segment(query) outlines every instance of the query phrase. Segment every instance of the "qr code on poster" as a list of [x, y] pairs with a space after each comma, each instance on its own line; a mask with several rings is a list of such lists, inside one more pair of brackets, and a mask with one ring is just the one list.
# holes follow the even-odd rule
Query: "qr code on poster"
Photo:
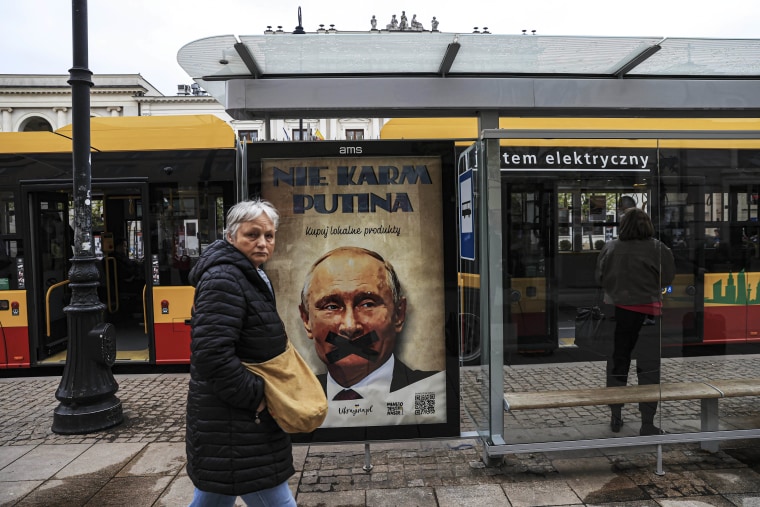
[[425, 393], [415, 393], [415, 415], [420, 415], [435, 414], [435, 393], [429, 392]]

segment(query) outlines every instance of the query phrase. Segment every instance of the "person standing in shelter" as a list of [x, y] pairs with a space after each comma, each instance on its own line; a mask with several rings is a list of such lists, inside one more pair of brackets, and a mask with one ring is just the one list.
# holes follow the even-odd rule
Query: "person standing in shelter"
[[[639, 340], [639, 334], [647, 316], [660, 316], [662, 307], [662, 288], [670, 284], [675, 276], [674, 258], [670, 249], [654, 237], [654, 229], [651, 219], [644, 211], [634, 207], [626, 210], [620, 221], [618, 238], [605, 244], [598, 257], [595, 272], [596, 280], [603, 288], [606, 301], [615, 305], [614, 349], [607, 365], [607, 387], [626, 386], [634, 348]], [[655, 337], [648, 343], [640, 343], [641, 356], [637, 358], [637, 372], [639, 385], [658, 384], [660, 380], [660, 353], [659, 340]], [[663, 434], [662, 430], [653, 423], [658, 403], [639, 403], [642, 422], [639, 435]], [[613, 432], [619, 432], [623, 424], [622, 404], [611, 405], [611, 418], [610, 427]]]
[[249, 505], [296, 506], [287, 481], [294, 473], [291, 438], [277, 424], [267, 410], [264, 394], [264, 380], [247, 370], [241, 361], [256, 363], [271, 359], [285, 351], [287, 343], [285, 328], [277, 312], [273, 288], [261, 267], [273, 254], [280, 213], [266, 200], [239, 202], [228, 211], [224, 240], [217, 240], [206, 249], [188, 277], [195, 290], [195, 298], [192, 318], [190, 380], [187, 402], [187, 431], [186, 436], [187, 472], [196, 489], [191, 507], [218, 506], [233, 506], [238, 495]]

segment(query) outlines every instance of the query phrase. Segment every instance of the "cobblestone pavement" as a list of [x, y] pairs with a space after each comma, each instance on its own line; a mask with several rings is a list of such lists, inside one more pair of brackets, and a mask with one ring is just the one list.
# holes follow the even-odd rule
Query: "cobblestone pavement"
[[[470, 437], [444, 440], [360, 443], [296, 445], [293, 449], [298, 471], [289, 482], [300, 506], [498, 506], [591, 505], [641, 506], [760, 506], [760, 440], [722, 441], [720, 452], [712, 453], [700, 449], [698, 444], [663, 445], [664, 475], [656, 474], [657, 447], [646, 446], [508, 455], [486, 467], [480, 442]], [[125, 422], [114, 428], [87, 435], [63, 436], [51, 432], [53, 412], [58, 403], [54, 396], [60, 377], [0, 378], [0, 506], [106, 506], [186, 506], [192, 496], [192, 486], [184, 471], [184, 426], [187, 374], [152, 374], [148, 375], [117, 375]], [[565, 435], [571, 427], [609, 437], [605, 407], [578, 408], [505, 414], [506, 434], [536, 439]], [[507, 367], [503, 370], [507, 390], [556, 389], [598, 385], [603, 382], [604, 364], [593, 362]], [[663, 381], [715, 378], [758, 378], [760, 356], [743, 356], [735, 360], [702, 358], [670, 360], [663, 363]], [[461, 432], [472, 432], [483, 413], [483, 384], [488, 382], [479, 368], [468, 367], [461, 369]], [[720, 401], [721, 424], [741, 421], [747, 428], [760, 428], [760, 398]], [[688, 428], [686, 421], [699, 417], [699, 402], [670, 404], [661, 407], [665, 427]], [[626, 407], [625, 417], [636, 420], [635, 407]]]

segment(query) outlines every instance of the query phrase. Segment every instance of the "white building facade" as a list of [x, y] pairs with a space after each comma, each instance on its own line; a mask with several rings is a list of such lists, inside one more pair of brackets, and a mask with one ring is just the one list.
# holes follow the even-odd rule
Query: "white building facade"
[[[269, 126], [265, 120], [236, 121], [231, 118], [220, 103], [196, 85], [178, 85], [178, 95], [168, 96], [164, 95], [139, 74], [111, 74], [107, 75], [92, 75], [93, 86], [90, 95], [91, 117], [121, 116], [156, 116], [198, 114], [212, 114], [228, 122], [237, 133], [239, 138], [252, 141], [269, 139], [278, 141], [319, 139], [338, 140], [379, 139], [381, 129], [387, 119], [377, 118], [334, 118], [330, 119], [306, 118], [269, 120]], [[72, 94], [67, 75], [7, 75], [0, 75], [0, 132], [53, 131], [72, 123]]]

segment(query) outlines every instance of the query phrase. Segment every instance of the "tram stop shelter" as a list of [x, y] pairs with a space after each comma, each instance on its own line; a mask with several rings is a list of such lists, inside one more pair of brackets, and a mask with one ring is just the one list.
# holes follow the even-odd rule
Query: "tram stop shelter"
[[[549, 355], [542, 367], [513, 363], [515, 336], [526, 331], [514, 316], [527, 316], [531, 297], [545, 293], [547, 304], [533, 313], [547, 320], [557, 343], [561, 343], [562, 304], [583, 289], [593, 296], [592, 287], [562, 287], [561, 258], [592, 254], [598, 234], [603, 242], [615, 235], [615, 214], [608, 214], [612, 194], [633, 193], [646, 200], [667, 196], [680, 214], [680, 235], [696, 219], [701, 227], [689, 231], [702, 237], [715, 220], [702, 220], [702, 213], [718, 213], [704, 201], [704, 195], [726, 197], [725, 206], [742, 210], [733, 219], [750, 223], [757, 218], [757, 190], [760, 169], [760, 39], [715, 39], [652, 37], [582, 37], [371, 30], [367, 32], [277, 33], [241, 36], [225, 35], [193, 41], [180, 48], [177, 59], [186, 72], [237, 120], [360, 117], [429, 119], [433, 127], [448, 118], [477, 118], [477, 132], [470, 136], [473, 147], [463, 152], [457, 174], [473, 169], [473, 197], [467, 211], [475, 220], [476, 241], [478, 253], [470, 265], [460, 264], [460, 273], [479, 280], [462, 300], [490, 302], [472, 306], [480, 354], [475, 367], [462, 374], [462, 389], [482, 393], [482, 402], [464, 408], [477, 422], [477, 433], [484, 442], [485, 460], [505, 453], [698, 441], [713, 450], [721, 439], [760, 438], [760, 369], [755, 355], [733, 355], [731, 346], [713, 360], [721, 365], [712, 371], [706, 362], [686, 365], [684, 357], [662, 357], [662, 384], [612, 391], [562, 379], [567, 363]], [[547, 187], [546, 181], [565, 177], [545, 167], [508, 169], [500, 162], [517, 146], [516, 155], [534, 154], [526, 146], [552, 147], [562, 159], [559, 147], [586, 147], [604, 155], [603, 148], [651, 150], [657, 162], [646, 170], [615, 173], [585, 166], [564, 174], [586, 186]], [[592, 422], [571, 431], [564, 421], [589, 416], [587, 410], [605, 410], [608, 403], [626, 402], [633, 412], [638, 402], [659, 401], [667, 435], [641, 436], [637, 432], [614, 435], [604, 428], [610, 420], [600, 415], [599, 431], [591, 431]], [[714, 278], [698, 271], [706, 266], [703, 250], [692, 246], [684, 255], [700, 268], [685, 268], [671, 288], [690, 296], [702, 313], [682, 312], [680, 339], [712, 317], [705, 297]], [[705, 153], [681, 151], [693, 148], [730, 149], [731, 170], [738, 178], [735, 186], [710, 188], [699, 172], [675, 174], [663, 161]], [[543, 245], [539, 260], [519, 274], [503, 264], [519, 246], [510, 235], [519, 215], [524, 233]], [[600, 181], [613, 175], [595, 225], [587, 203], [606, 192]], [[723, 414], [735, 397], [744, 408], [742, 426]], [[604, 364], [590, 360], [582, 362], [598, 372], [581, 374], [604, 384]], [[557, 123], [520, 123], [522, 119], [575, 119], [573, 126], [557, 128]], [[525, 379], [542, 370], [552, 378], [535, 385]], [[665, 220], [665, 207], [648, 209], [658, 224]], [[760, 269], [753, 260], [742, 268], [749, 278]], [[557, 246], [564, 235], [572, 246], [566, 255]], [[747, 304], [743, 315], [754, 315], [760, 307]], [[696, 427], [683, 415], [695, 409]], [[660, 341], [667, 332], [664, 323], [657, 327]], [[661, 190], [679, 177], [675, 190]], [[563, 422], [543, 427], [549, 418]], [[706, 271], [722, 274], [721, 268], [713, 266]], [[634, 191], [637, 185], [651, 191]]]

